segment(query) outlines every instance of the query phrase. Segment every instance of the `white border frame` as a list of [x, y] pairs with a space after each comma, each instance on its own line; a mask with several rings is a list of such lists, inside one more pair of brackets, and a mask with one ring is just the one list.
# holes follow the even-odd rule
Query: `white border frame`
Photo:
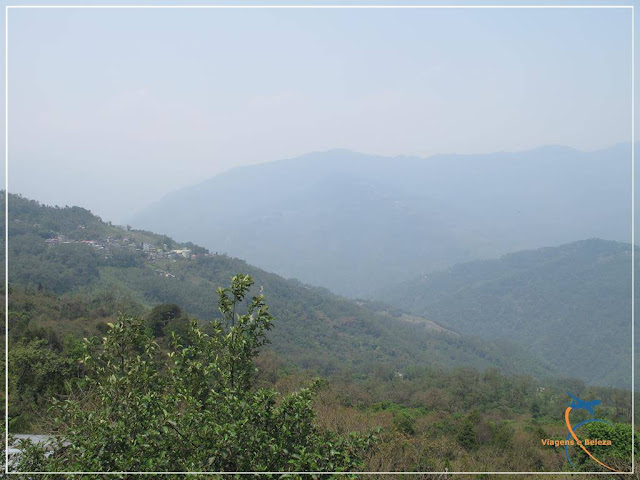
[[9, 155], [9, 78], [8, 21], [10, 9], [629, 9], [631, 13], [631, 227], [631, 349], [632, 355], [631, 364], [632, 382], [631, 380], [632, 466], [631, 472], [620, 472], [624, 475], [632, 475], [635, 470], [635, 322], [634, 294], [635, 278], [634, 270], [635, 260], [635, 187], [634, 183], [635, 173], [635, 57], [634, 51], [635, 41], [634, 26], [635, 22], [634, 5], [5, 5], [5, 469], [4, 473], [10, 475], [185, 475], [267, 475], [271, 474], [330, 475], [485, 475], [608, 475], [612, 472], [573, 472], [569, 471], [551, 472], [361, 472], [21, 472], [9, 471], [8, 432], [9, 428], [8, 415], [8, 359], [9, 278], [8, 273], [9, 255], [8, 241]]

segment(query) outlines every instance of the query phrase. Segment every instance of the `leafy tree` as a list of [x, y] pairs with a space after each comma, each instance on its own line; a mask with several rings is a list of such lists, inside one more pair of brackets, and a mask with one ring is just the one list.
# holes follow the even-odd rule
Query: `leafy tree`
[[165, 303], [157, 306], [153, 308], [146, 318], [147, 322], [155, 337], [163, 337], [165, 334], [165, 327], [172, 321], [180, 320], [187, 321], [186, 315], [178, 305], [171, 303]]
[[473, 412], [464, 420], [460, 426], [457, 439], [459, 444], [468, 451], [473, 450], [478, 446], [476, 428], [479, 418], [477, 412]]
[[199, 255], [208, 254], [209, 250], [205, 248], [195, 244], [191, 242], [187, 242], [183, 245], [187, 248], [194, 254]]
[[408, 435], [414, 435], [415, 431], [414, 427], [415, 421], [407, 412], [403, 411], [396, 415], [393, 421], [394, 425], [399, 431]]
[[52, 396], [64, 390], [63, 383], [73, 374], [73, 366], [71, 360], [54, 351], [45, 339], [35, 338], [28, 341], [25, 339], [11, 346], [9, 350], [9, 390], [12, 407], [10, 411], [10, 422], [12, 429], [23, 430], [28, 427], [36, 409]]
[[234, 276], [230, 288], [218, 289], [221, 320], [214, 321], [208, 335], [193, 321], [190, 326], [187, 342], [172, 334], [172, 351], [163, 354], [142, 321], [122, 316], [101, 341], [94, 337], [85, 341], [83, 360], [88, 376], [67, 399], [54, 402], [52, 430], [60, 440], [49, 457], [36, 447], [27, 449], [21, 459], [22, 464], [43, 471], [348, 471], [361, 469], [363, 456], [374, 437], [354, 434], [341, 436], [316, 426], [312, 400], [317, 383], [284, 397], [269, 388], [256, 389], [252, 384], [255, 368], [253, 359], [264, 344], [273, 319], [261, 294], [245, 303], [245, 297], [252, 283], [250, 276]]
[[169, 237], [166, 235], [164, 235], [160, 237], [155, 241], [155, 245], [158, 247], [163, 248], [164, 244], [169, 249], [173, 249], [173, 240]]
[[[587, 438], [593, 440], [611, 440], [611, 445], [598, 446], [598, 445], [587, 446], [587, 448], [594, 456], [607, 465], [618, 470], [627, 472], [631, 470], [632, 444], [632, 428], [630, 424], [616, 423], [608, 424], [597, 422], [584, 425], [584, 431], [580, 436], [581, 440]], [[581, 470], [586, 471], [597, 471], [604, 469], [587, 456], [582, 449], [575, 447], [572, 454], [573, 463]], [[635, 451], [637, 452], [640, 448], [640, 438], [636, 432], [635, 439]]]
[[530, 410], [530, 411], [534, 419], [538, 419], [541, 415], [541, 413], [540, 406], [536, 398], [536, 401], [535, 399], [531, 405]]
[[142, 259], [142, 255], [127, 250], [121, 249], [116, 249], [107, 263], [108, 265], [118, 267], [138, 267], [143, 265]]

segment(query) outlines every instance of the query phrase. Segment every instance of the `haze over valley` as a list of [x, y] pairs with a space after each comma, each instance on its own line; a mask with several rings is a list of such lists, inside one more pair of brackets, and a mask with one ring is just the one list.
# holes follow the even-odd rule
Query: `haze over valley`
[[470, 260], [496, 257], [514, 251], [555, 245], [594, 237], [629, 243], [631, 236], [630, 146], [623, 144], [592, 152], [583, 152], [566, 147], [551, 146], [523, 152], [482, 155], [441, 155], [427, 158], [370, 156], [341, 149], [315, 153], [296, 158], [234, 169], [198, 184], [169, 194], [130, 219], [135, 227], [166, 233], [182, 241], [194, 241], [218, 252], [240, 257], [265, 269], [353, 297], [370, 295], [386, 286]]

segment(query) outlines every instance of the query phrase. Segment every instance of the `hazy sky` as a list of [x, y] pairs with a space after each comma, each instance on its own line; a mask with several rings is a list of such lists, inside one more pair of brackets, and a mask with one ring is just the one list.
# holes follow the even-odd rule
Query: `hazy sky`
[[172, 190], [198, 182], [237, 165], [275, 160], [338, 147], [379, 154], [473, 153], [527, 149], [547, 144], [563, 144], [588, 151], [631, 139], [631, 14], [629, 10], [495, 9], [350, 10], [178, 9], [110, 10], [11, 9], [9, 15], [9, 190], [50, 204], [86, 206], [107, 220], [123, 222], [134, 212]]

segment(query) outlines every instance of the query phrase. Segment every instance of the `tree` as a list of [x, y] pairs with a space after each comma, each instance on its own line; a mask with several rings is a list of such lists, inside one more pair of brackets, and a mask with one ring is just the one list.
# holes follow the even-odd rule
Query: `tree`
[[41, 338], [28, 339], [26, 336], [21, 340], [12, 345], [9, 351], [9, 371], [10, 401], [12, 405], [10, 420], [11, 427], [17, 429], [27, 429], [39, 407], [47, 399], [59, 392], [64, 391], [64, 382], [72, 375], [73, 366], [71, 361], [53, 349], [51, 343]]
[[173, 334], [171, 351], [163, 353], [143, 323], [135, 318], [121, 317], [102, 340], [94, 338], [85, 341], [83, 362], [87, 372], [86, 380], [67, 398], [54, 402], [52, 431], [60, 440], [49, 457], [36, 447], [27, 449], [20, 462], [42, 471], [289, 471], [351, 471], [361, 468], [363, 455], [373, 442], [373, 436], [352, 434], [343, 437], [316, 426], [311, 402], [317, 383], [285, 397], [268, 388], [255, 389], [252, 384], [255, 368], [253, 359], [264, 344], [273, 319], [261, 294], [245, 303], [245, 297], [252, 283], [250, 276], [233, 276], [230, 288], [218, 289], [221, 319], [213, 322], [208, 335], [192, 320], [186, 341]]
[[173, 322], [173, 324], [181, 321], [185, 323], [188, 322], [187, 316], [178, 305], [170, 303], [166, 303], [158, 305], [152, 309], [146, 317], [147, 323], [151, 329], [155, 337], [161, 337], [165, 336], [165, 327]]
[[468, 451], [474, 450], [478, 445], [476, 427], [480, 420], [479, 414], [474, 411], [466, 417], [460, 426], [457, 439], [459, 444]]
[[167, 249], [172, 249], [173, 247], [173, 243], [172, 239], [168, 236], [164, 235], [157, 239], [155, 243], [157, 247], [164, 248], [165, 245]]
[[[584, 425], [582, 434], [580, 435], [580, 439], [605, 440], [611, 441], [611, 445], [602, 446], [594, 445], [587, 446], [587, 448], [594, 456], [607, 465], [617, 470], [626, 472], [631, 471], [632, 445], [632, 427], [630, 424], [618, 423], [607, 424], [599, 422], [595, 422]], [[574, 466], [579, 470], [586, 471], [599, 471], [604, 469], [591, 459], [587, 455], [581, 448], [574, 447], [571, 455]], [[637, 452], [640, 448], [640, 438], [636, 432], [635, 439], [635, 451]]]
[[205, 248], [195, 244], [191, 242], [187, 242], [183, 245], [187, 248], [194, 254], [199, 255], [208, 254], [209, 250]]

